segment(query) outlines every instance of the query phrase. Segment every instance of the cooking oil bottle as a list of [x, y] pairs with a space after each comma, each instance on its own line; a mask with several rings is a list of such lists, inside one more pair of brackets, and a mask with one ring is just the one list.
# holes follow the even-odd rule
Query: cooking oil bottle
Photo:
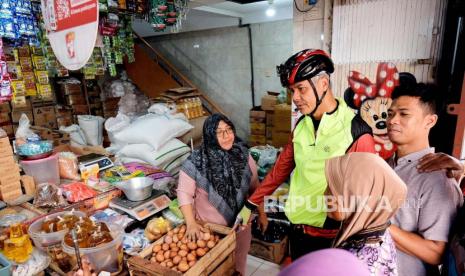
[[13, 261], [18, 263], [22, 263], [26, 262], [29, 258], [33, 250], [32, 244], [30, 239], [28, 235], [23, 232], [22, 226], [19, 222], [10, 226], [10, 235], [9, 239], [5, 240], [4, 245], [4, 255], [9, 259]]

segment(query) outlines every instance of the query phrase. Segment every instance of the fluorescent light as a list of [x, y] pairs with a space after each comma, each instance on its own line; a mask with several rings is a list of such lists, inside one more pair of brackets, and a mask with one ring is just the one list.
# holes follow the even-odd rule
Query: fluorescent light
[[274, 7], [270, 5], [266, 11], [266, 15], [269, 17], [273, 17], [276, 13], [276, 11]]

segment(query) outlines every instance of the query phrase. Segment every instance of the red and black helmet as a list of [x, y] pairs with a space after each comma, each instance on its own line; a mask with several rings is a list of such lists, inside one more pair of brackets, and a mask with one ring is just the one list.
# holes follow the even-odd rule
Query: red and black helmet
[[283, 87], [286, 87], [297, 82], [310, 79], [318, 74], [323, 71], [329, 74], [334, 73], [334, 66], [332, 61], [327, 53], [322, 50], [316, 49], [306, 49], [297, 53], [292, 56], [284, 63], [278, 66], [277, 67], [277, 71], [280, 77], [281, 83]]

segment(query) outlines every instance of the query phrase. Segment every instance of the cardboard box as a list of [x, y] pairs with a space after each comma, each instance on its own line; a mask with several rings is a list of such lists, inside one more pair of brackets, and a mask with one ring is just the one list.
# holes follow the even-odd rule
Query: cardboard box
[[0, 185], [0, 196], [3, 201], [11, 201], [16, 199], [20, 196], [22, 195], [21, 185], [19, 181], [16, 183], [15, 183], [7, 185]]
[[288, 143], [291, 132], [289, 131], [278, 131], [280, 130], [273, 129], [272, 132], [272, 138], [273, 146], [278, 148], [284, 146]]
[[75, 115], [85, 115], [89, 113], [89, 107], [86, 105], [73, 105], [72, 107], [74, 116]]
[[0, 113], [0, 124], [5, 124], [3, 125], [10, 124], [11, 124], [11, 120], [10, 115], [9, 113]]
[[19, 123], [20, 118], [23, 113], [29, 118], [31, 124], [33, 124], [34, 120], [33, 113], [32, 111], [18, 111], [14, 110], [11, 114], [12, 114], [12, 122], [15, 123]]
[[2, 137], [4, 138], [0, 138], [0, 149], [5, 148], [10, 148], [11, 150], [11, 145], [8, 137]]
[[63, 126], [64, 127], [65, 127], [69, 126], [73, 124], [73, 117], [71, 116], [69, 117], [58, 117], [57, 120], [57, 125], [58, 129]]
[[21, 100], [15, 100], [11, 101], [13, 111], [32, 111], [32, 107], [31, 100], [28, 98], [21, 98]]
[[266, 126], [268, 127], [272, 127], [274, 124], [274, 111], [267, 111], [266, 114]]
[[57, 124], [54, 106], [45, 106], [43, 107], [37, 107], [33, 108], [34, 118], [34, 125], [47, 128], [51, 128], [53, 129], [57, 128]]
[[278, 243], [273, 243], [265, 242], [255, 238], [252, 238], [249, 254], [262, 259], [278, 264], [280, 264], [283, 259], [287, 254], [288, 250], [288, 237], [286, 237]]
[[266, 117], [266, 112], [262, 110], [260, 106], [259, 106], [252, 108], [250, 111], [250, 118], [254, 118], [265, 119]]
[[252, 146], [265, 145], [266, 143], [266, 136], [262, 135], [250, 135], [249, 140], [249, 145]]
[[0, 113], [10, 113], [11, 111], [10, 105], [9, 102], [5, 102], [5, 103], [0, 104]]
[[285, 104], [275, 105], [275, 108], [273, 122], [273, 127], [275, 130], [282, 131], [287, 131], [287, 132], [291, 131], [291, 105]]
[[18, 167], [16, 171], [12, 171], [6, 174], [1, 175], [0, 178], [0, 186], [8, 185], [16, 183], [20, 181], [20, 174], [19, 169]]
[[[4, 167], [9, 167], [10, 169], [12, 165], [16, 166], [17, 169], [17, 165], [13, 157], [14, 156], [3, 156], [5, 157], [0, 157], [0, 169]], [[0, 175], [4, 174], [4, 172], [0, 174]], [[8, 172], [7, 170], [6, 172]]]
[[250, 130], [252, 135], [266, 135], [266, 125], [263, 123], [250, 123]]
[[5, 125], [1, 127], [7, 134], [8, 137], [13, 137], [14, 135], [13, 125], [11, 124], [7, 125]]
[[27, 195], [35, 195], [36, 187], [34, 180], [32, 176], [24, 175], [22, 176], [21, 177], [21, 182]]
[[[13, 156], [13, 154], [12, 147], [10, 146], [6, 146], [4, 147], [0, 147], [0, 157], [4, 157]], [[7, 137], [6, 137], [7, 139], [9, 138]]]
[[[262, 110], [269, 111], [273, 111], [275, 106], [278, 102], [278, 97], [272, 92], [268, 92], [268, 95], [266, 95], [261, 98], [261, 106]], [[279, 96], [279, 93], [275, 93], [278, 94]], [[271, 94], [272, 93], [274, 94]]]

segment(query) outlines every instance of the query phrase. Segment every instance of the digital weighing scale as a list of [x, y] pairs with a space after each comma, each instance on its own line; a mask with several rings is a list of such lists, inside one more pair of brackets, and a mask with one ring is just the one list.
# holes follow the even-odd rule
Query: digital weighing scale
[[112, 199], [109, 206], [114, 209], [119, 210], [128, 214], [137, 220], [141, 221], [159, 212], [168, 207], [171, 201], [167, 195], [162, 191], [156, 190], [152, 190], [152, 195], [148, 199], [141, 201], [132, 201], [128, 200], [125, 196], [119, 197]]
[[109, 159], [109, 157], [102, 155], [93, 153], [81, 156], [78, 157], [79, 167], [81, 171], [86, 167], [90, 167], [96, 164], [98, 164], [99, 168], [99, 172], [100, 171], [110, 168], [114, 166], [113, 162]]

